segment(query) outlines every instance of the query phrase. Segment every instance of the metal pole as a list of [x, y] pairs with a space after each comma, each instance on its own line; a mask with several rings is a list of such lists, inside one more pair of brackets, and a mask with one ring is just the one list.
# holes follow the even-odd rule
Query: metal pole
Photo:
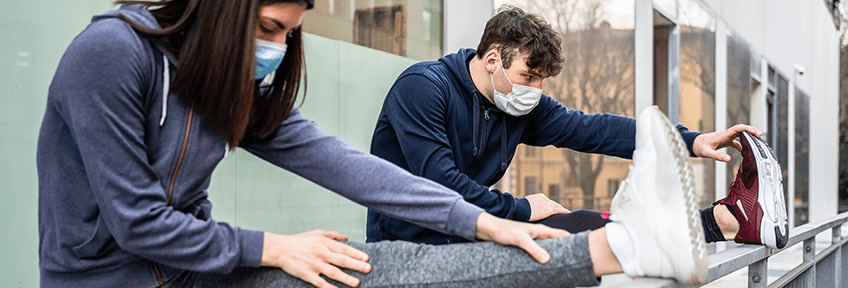
[[764, 259], [753, 263], [748, 266], [748, 288], [763, 288], [767, 287], [767, 272], [768, 258]]
[[[842, 283], [841, 279], [842, 265], [842, 246], [837, 246], [834, 257], [835, 262], [834, 267], [834, 283], [832, 287], [838, 287]], [[840, 245], [841, 241], [841, 228], [842, 224], [832, 228], [832, 245]]]
[[816, 275], [815, 254], [815, 236], [814, 236], [804, 241], [803, 249], [803, 262], [812, 262], [813, 264], [810, 269], [804, 272], [803, 276], [806, 287], [816, 287]]

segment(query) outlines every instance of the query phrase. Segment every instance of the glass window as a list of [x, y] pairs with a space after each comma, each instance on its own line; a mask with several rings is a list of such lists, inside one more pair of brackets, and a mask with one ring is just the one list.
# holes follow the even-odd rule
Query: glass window
[[[653, 0], [654, 6], [660, 10], [666, 15], [672, 18], [678, 17], [677, 12], [678, 14], [677, 8], [678, 4], [676, 0]], [[680, 13], [683, 14], [683, 8], [682, 6]], [[684, 4], [681, 2], [681, 6]]]
[[[795, 151], [794, 155], [795, 159], [795, 180], [794, 184], [795, 188], [795, 197], [794, 201], [795, 213], [795, 225], [802, 225], [809, 222], [809, 142], [810, 138], [809, 123], [809, 97], [800, 90], [795, 89]], [[784, 178], [784, 184], [789, 180]]]
[[525, 156], [529, 157], [533, 157], [536, 156], [536, 148], [531, 146], [526, 146]]
[[[754, 59], [748, 47], [741, 39], [734, 35], [728, 35], [727, 40], [727, 115], [726, 123], [728, 127], [737, 124], [746, 124], [750, 123], [751, 96], [754, 90], [752, 86], [759, 85], [758, 80], [754, 79], [754, 76], [749, 76], [755, 71], [759, 72], [759, 67], [754, 68], [753, 66], [757, 66]], [[731, 157], [731, 161], [728, 163], [726, 173], [727, 184], [732, 183], [742, 161], [742, 155], [735, 149], [728, 148], [726, 151]]]
[[383, 1], [339, 0], [316, 0], [314, 9], [304, 15], [303, 26], [305, 32], [328, 38], [347, 42], [406, 57], [418, 60], [434, 60], [441, 56], [441, 34], [442, 6], [440, 0], [389, 0]]
[[557, 184], [550, 184], [549, 186], [549, 190], [548, 197], [553, 200], [556, 201], [558, 201], [560, 197], [560, 186]]
[[788, 80], [769, 66], [769, 88], [767, 101], [769, 122], [768, 134], [769, 144], [777, 155], [778, 160], [782, 170], [784, 197], [787, 202], [787, 207], [793, 207], [788, 196], [788, 165], [787, 167], [788, 152]]
[[530, 195], [538, 193], [537, 192], [537, 178], [535, 177], [526, 177], [525, 180], [525, 187], [526, 195]]
[[607, 191], [608, 191], [607, 195], [610, 196], [614, 196], [614, 195], [617, 191], [619, 189], [620, 181], [619, 179], [609, 179], [607, 182]]
[[[680, 59], [679, 122], [693, 131], [715, 132], [715, 86], [716, 81], [715, 56], [716, 39], [714, 19], [696, 3], [691, 1], [680, 1], [679, 11], [680, 29]], [[693, 158], [692, 162], [696, 181], [695, 185], [698, 191], [705, 191], [700, 200], [700, 206], [707, 207], [714, 201], [715, 181], [715, 160], [704, 158]], [[748, 70], [746, 66], [744, 76], [748, 78]]]
[[[759, 55], [758, 55], [753, 51], [751, 51], [750, 58], [750, 69], [751, 77], [757, 81], [762, 83], [761, 70], [761, 59]], [[740, 41], [739, 39], [734, 36], [732, 37], [735, 37], [736, 41]]]
[[[634, 117], [634, 46], [635, 0], [616, 0], [608, 1], [586, 0], [556, 1], [531, 1], [509, 0], [496, 1], [495, 5], [506, 4], [515, 5], [530, 13], [541, 15], [546, 18], [561, 35], [563, 40], [563, 50], [566, 65], [558, 76], [545, 80], [543, 84], [544, 93], [552, 97], [570, 109], [578, 109], [588, 113], [610, 113]], [[611, 197], [607, 188], [609, 179], [624, 179], [627, 175], [629, 160], [550, 147], [537, 148], [542, 157], [538, 160], [526, 161], [522, 153], [518, 153], [509, 169], [520, 175], [537, 175], [544, 187], [554, 184], [562, 185], [560, 193], [563, 197], [560, 203], [567, 208], [581, 209], [608, 210]], [[512, 187], [514, 194], [522, 196], [530, 192], [522, 191], [517, 187]]]

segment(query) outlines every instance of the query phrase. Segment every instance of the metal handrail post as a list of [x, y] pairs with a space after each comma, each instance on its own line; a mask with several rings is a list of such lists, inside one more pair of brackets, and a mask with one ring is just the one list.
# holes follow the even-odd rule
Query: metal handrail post
[[767, 273], [768, 257], [753, 263], [748, 266], [748, 288], [763, 288], [767, 287]]
[[837, 287], [841, 284], [842, 260], [842, 248], [840, 244], [842, 240], [841, 233], [841, 225], [833, 228], [832, 231], [832, 245], [837, 245], [836, 251], [834, 256], [835, 260], [834, 269], [834, 282], [832, 287]]
[[807, 286], [805, 287], [816, 287], [816, 279], [815, 250], [815, 243], [816, 239], [814, 235], [813, 237], [804, 240], [803, 253], [803, 263], [812, 263], [811, 267], [804, 273], [804, 280]]

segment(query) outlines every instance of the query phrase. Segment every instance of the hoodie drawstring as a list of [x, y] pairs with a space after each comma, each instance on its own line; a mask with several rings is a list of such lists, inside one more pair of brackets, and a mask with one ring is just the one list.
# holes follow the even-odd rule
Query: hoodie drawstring
[[[161, 128], [164, 124], [165, 120], [167, 116], [167, 107], [169, 95], [170, 77], [170, 63], [166, 55], [163, 55], [163, 62], [164, 66], [163, 73], [163, 89], [162, 96], [163, 94], [162, 107], [162, 113], [159, 124]], [[229, 149], [229, 144], [225, 144], [224, 158], [227, 158]]]
[[169, 62], [166, 56], [163, 55], [164, 62], [163, 81], [163, 100], [162, 113], [159, 125], [160, 127], [163, 126], [167, 115], [167, 107], [169, 92], [170, 77], [169, 68]]

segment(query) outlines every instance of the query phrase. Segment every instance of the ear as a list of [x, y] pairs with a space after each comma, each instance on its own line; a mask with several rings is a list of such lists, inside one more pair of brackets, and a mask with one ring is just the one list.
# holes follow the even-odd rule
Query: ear
[[483, 62], [486, 69], [489, 73], [493, 73], [499, 69], [502, 64], [501, 59], [502, 59], [499, 50], [496, 48], [492, 48], [487, 51], [483, 58]]

